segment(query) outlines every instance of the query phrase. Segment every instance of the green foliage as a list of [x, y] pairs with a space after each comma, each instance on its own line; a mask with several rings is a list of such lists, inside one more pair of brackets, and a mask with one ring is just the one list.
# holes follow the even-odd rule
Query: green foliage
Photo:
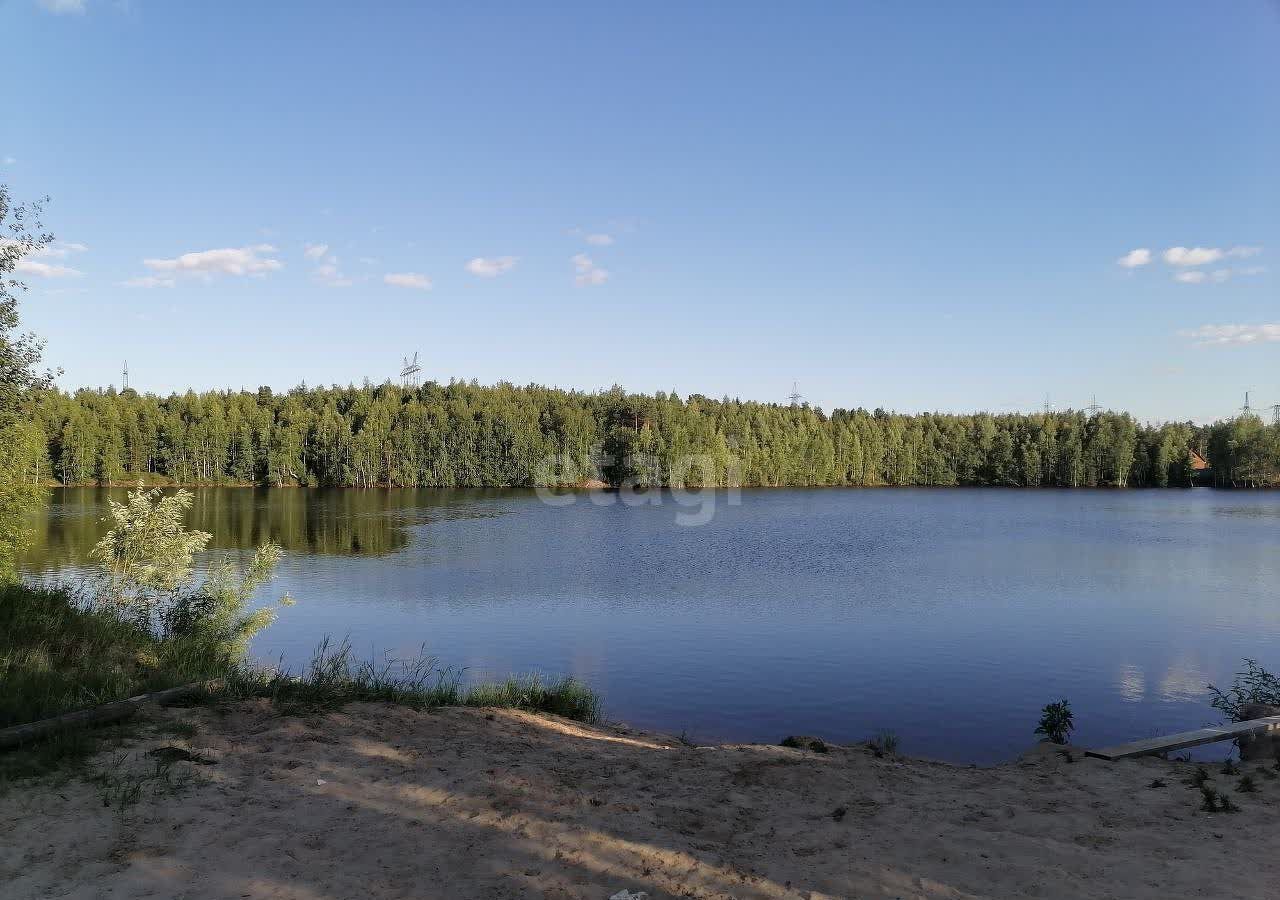
[[206, 547], [211, 535], [186, 529], [183, 519], [193, 500], [185, 489], [166, 497], [157, 488], [149, 491], [141, 489], [131, 492], [126, 503], [109, 501], [113, 527], [93, 549], [91, 556], [102, 565], [106, 574], [98, 597], [142, 625], [158, 627], [161, 638], [182, 644], [194, 651], [231, 662], [242, 656], [251, 637], [274, 621], [274, 611], [266, 608], [245, 612], [255, 590], [270, 579], [284, 551], [272, 542], [259, 547], [246, 571], [239, 573], [227, 557], [214, 562], [202, 582], [196, 583], [193, 573], [194, 554]]
[[1043, 735], [1051, 742], [1055, 744], [1066, 744], [1074, 727], [1073, 715], [1068, 700], [1063, 700], [1047, 704], [1043, 709], [1042, 714], [1035, 733]]
[[37, 588], [15, 583], [0, 586], [0, 727], [34, 721], [66, 712], [223, 674], [216, 659], [185, 643], [164, 640], [136, 621], [120, 617], [114, 609], [100, 607], [65, 588]]
[[182, 484], [260, 483], [265, 485], [451, 487], [573, 485], [599, 478], [615, 485], [755, 486], [990, 485], [1062, 487], [1189, 485], [1189, 448], [1203, 449], [1202, 431], [1187, 423], [1142, 427], [1125, 413], [1069, 411], [1037, 414], [901, 415], [880, 410], [836, 409], [829, 415], [816, 408], [672, 394], [632, 395], [619, 388], [592, 394], [541, 387], [454, 382], [405, 389], [391, 384], [249, 392], [210, 391], [164, 397], [108, 390], [45, 391], [38, 416], [46, 446], [39, 465], [64, 484], [119, 482], [140, 476]]
[[125, 610], [135, 612], [146, 621], [152, 609], [171, 600], [191, 580], [194, 554], [204, 549], [211, 538], [211, 534], [185, 529], [184, 515], [192, 503], [191, 494], [183, 489], [168, 497], [157, 489], [148, 491], [140, 489], [129, 494], [127, 504], [108, 499], [112, 528], [91, 551], [91, 558], [101, 564], [108, 578], [101, 594], [108, 601]]
[[1243, 721], [1245, 716], [1244, 709], [1249, 704], [1280, 705], [1280, 678], [1261, 667], [1252, 659], [1244, 658], [1245, 669], [1235, 675], [1231, 688], [1225, 691], [1220, 690], [1211, 684], [1206, 687], [1213, 695], [1211, 705], [1220, 711], [1232, 721]]
[[43, 464], [47, 462], [47, 443], [43, 428], [31, 422], [34, 391], [49, 387], [53, 373], [38, 373], [42, 345], [30, 334], [19, 334], [18, 296], [26, 287], [13, 276], [19, 262], [25, 256], [42, 248], [53, 238], [40, 232], [40, 205], [14, 206], [6, 186], [0, 184], [0, 448], [4, 449], [0, 456], [0, 581], [12, 580], [16, 575], [16, 559], [27, 540], [27, 515], [43, 498]]

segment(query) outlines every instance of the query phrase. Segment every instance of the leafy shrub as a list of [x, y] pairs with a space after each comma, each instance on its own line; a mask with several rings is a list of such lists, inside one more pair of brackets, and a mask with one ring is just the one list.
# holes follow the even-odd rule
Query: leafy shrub
[[1243, 710], [1249, 704], [1257, 704], [1280, 705], [1280, 678], [1261, 667], [1252, 659], [1244, 658], [1245, 669], [1235, 675], [1231, 688], [1224, 692], [1211, 684], [1206, 687], [1214, 696], [1210, 704], [1223, 713], [1232, 721], [1243, 721], [1245, 717]]
[[[272, 542], [258, 548], [248, 569], [240, 573], [227, 557], [215, 561], [202, 581], [197, 582], [193, 571], [194, 555], [208, 545], [210, 534], [186, 529], [182, 519], [192, 503], [192, 495], [184, 489], [168, 496], [141, 488], [130, 493], [126, 503], [109, 501], [113, 527], [92, 550], [92, 558], [102, 565], [104, 576], [98, 590], [98, 601], [143, 627], [157, 632], [161, 639], [210, 658], [231, 661], [242, 656], [250, 638], [274, 620], [274, 611], [266, 608], [245, 612], [255, 590], [271, 579], [284, 551]], [[280, 602], [292, 603], [286, 595]]]
[[1074, 727], [1073, 715], [1068, 701], [1064, 699], [1057, 702], [1050, 703], [1043, 707], [1041, 717], [1035, 733], [1043, 735], [1051, 742], [1057, 744], [1066, 744]]

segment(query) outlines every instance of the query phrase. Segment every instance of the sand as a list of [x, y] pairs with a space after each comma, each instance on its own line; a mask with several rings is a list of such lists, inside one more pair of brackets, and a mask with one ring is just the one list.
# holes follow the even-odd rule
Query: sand
[[[459, 709], [425, 712], [367, 703], [323, 716], [285, 718], [260, 701], [213, 709], [156, 711], [155, 718], [195, 722], [198, 732], [184, 741], [148, 726], [121, 749], [102, 753], [92, 766], [116, 779], [156, 772], [148, 751], [167, 744], [198, 752], [210, 763], [174, 762], [165, 781], [147, 779], [135, 804], [103, 806], [103, 788], [82, 778], [14, 786], [0, 801], [0, 895], [9, 900], [40, 897], [279, 898], [608, 898], [627, 890], [654, 898], [997, 897], [1272, 897], [1280, 874], [1279, 782], [1252, 765], [1261, 792], [1231, 795], [1241, 813], [1200, 813], [1200, 791], [1182, 783], [1195, 766], [1153, 759], [1110, 763], [1037, 750], [1015, 763], [984, 769], [876, 757], [865, 748], [833, 748], [826, 754], [761, 745], [689, 748], [670, 738], [619, 728], [596, 728], [514, 712]], [[1211, 768], [1218, 788], [1231, 790], [1237, 781]]]

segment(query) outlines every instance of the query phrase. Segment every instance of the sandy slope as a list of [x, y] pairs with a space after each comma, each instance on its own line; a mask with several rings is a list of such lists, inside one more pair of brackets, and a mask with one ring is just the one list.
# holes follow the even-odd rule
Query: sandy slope
[[[625, 888], [658, 897], [1273, 897], [1280, 872], [1280, 781], [1259, 774], [1260, 794], [1232, 794], [1244, 810], [1236, 815], [1198, 813], [1199, 792], [1181, 783], [1193, 766], [1152, 760], [1118, 763], [1065, 759], [1048, 751], [993, 770], [877, 759], [863, 748], [835, 749], [826, 755], [766, 746], [683, 747], [666, 738], [615, 729], [596, 729], [515, 713], [458, 709], [428, 714], [370, 704], [314, 720], [279, 717], [265, 704], [247, 702], [221, 715], [207, 710], [166, 710], [157, 715], [198, 721], [200, 731], [187, 742], [152, 735], [138, 739], [125, 766], [140, 772], [154, 766], [143, 752], [166, 743], [196, 748], [217, 762], [212, 765], [174, 764], [190, 783], [176, 793], [145, 794], [123, 822], [87, 782], [16, 788], [0, 801], [0, 895], [11, 900], [28, 897], [528, 898], [606, 898]], [[1214, 774], [1219, 788], [1233, 787], [1236, 779]]]

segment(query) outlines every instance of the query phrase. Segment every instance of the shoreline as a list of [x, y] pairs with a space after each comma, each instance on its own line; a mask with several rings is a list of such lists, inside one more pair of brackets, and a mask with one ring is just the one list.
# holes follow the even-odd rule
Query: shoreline
[[[268, 896], [286, 898], [411, 896], [605, 898], [627, 889], [656, 898], [1071, 897], [1269, 896], [1279, 870], [1280, 830], [1256, 826], [1280, 793], [1280, 779], [1259, 763], [1241, 767], [1256, 776], [1258, 793], [1229, 793], [1244, 815], [1201, 812], [1199, 790], [1183, 783], [1197, 766], [1155, 758], [1109, 763], [1041, 744], [1013, 762], [982, 769], [874, 754], [865, 747], [830, 746], [825, 753], [752, 743], [693, 747], [667, 735], [499, 709], [448, 708], [422, 712], [378, 703], [356, 703], [332, 713], [283, 716], [265, 701], [240, 701], [224, 708], [157, 709], [139, 734], [95, 759], [98, 782], [75, 776], [59, 784], [17, 785], [0, 799], [0, 873], [12, 897], [158, 894], [183, 897]], [[139, 798], [122, 806], [108, 786], [138, 784]], [[1214, 768], [1210, 778], [1226, 794], [1235, 780]], [[173, 763], [163, 770], [149, 752], [164, 748]]]

